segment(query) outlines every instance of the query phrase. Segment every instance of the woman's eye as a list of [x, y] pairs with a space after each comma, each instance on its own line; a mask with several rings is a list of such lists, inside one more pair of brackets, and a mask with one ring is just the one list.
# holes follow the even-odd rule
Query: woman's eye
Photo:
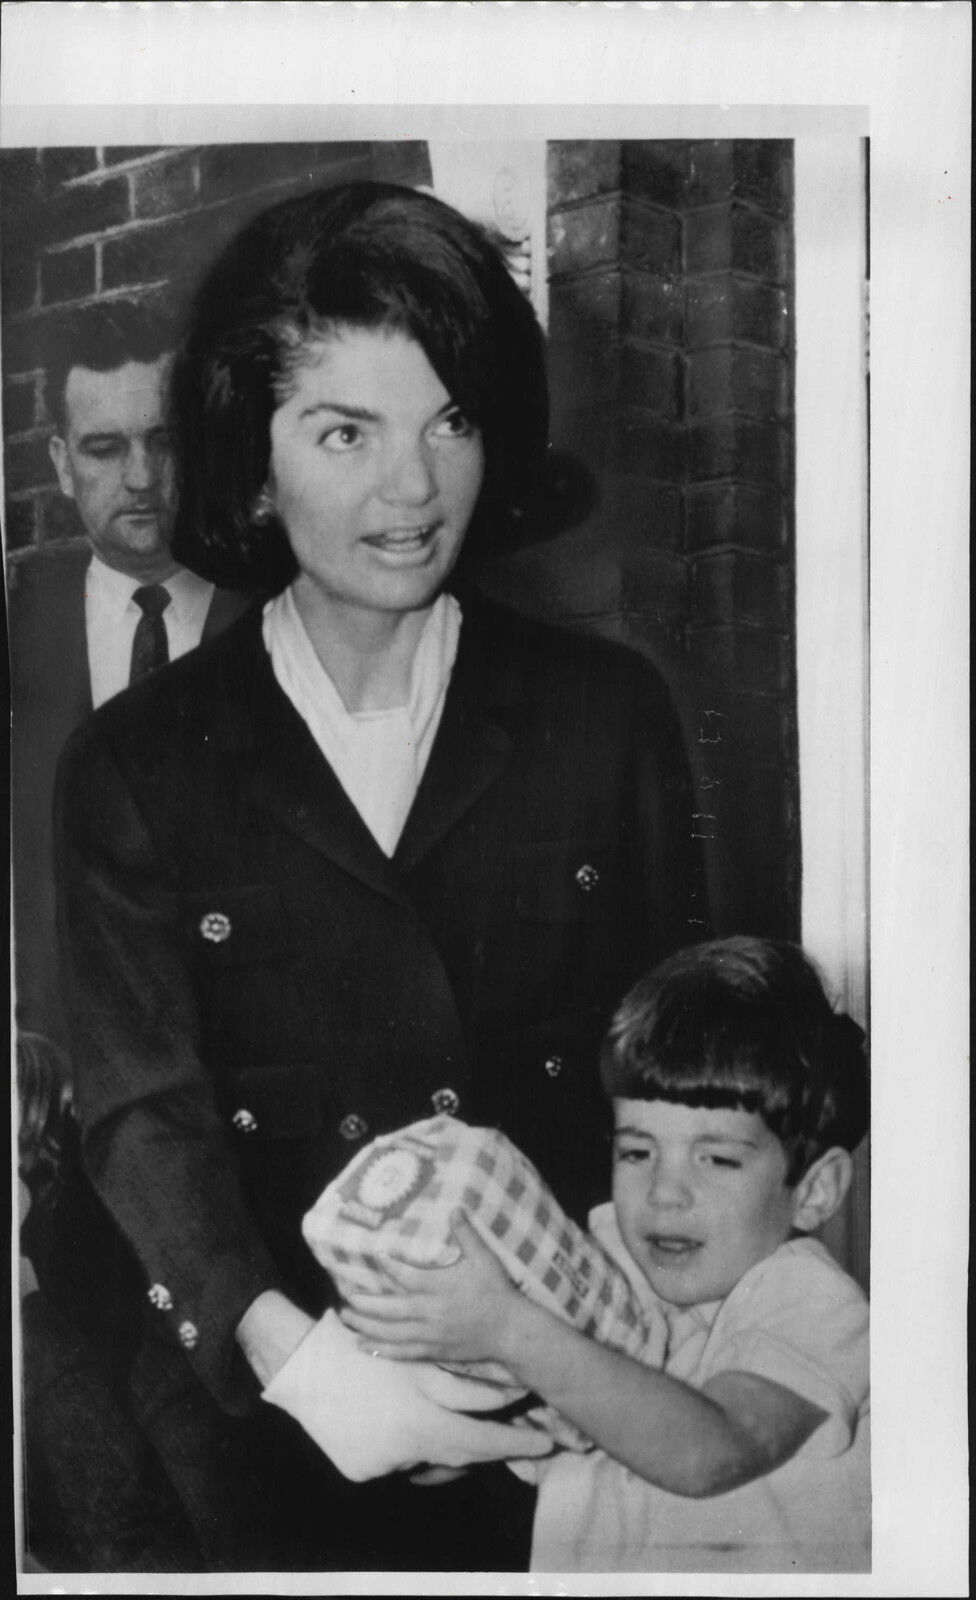
[[434, 431], [438, 436], [450, 438], [466, 438], [474, 432], [474, 427], [460, 410], [456, 409], [448, 413], [438, 421]]
[[346, 423], [331, 429], [324, 434], [320, 442], [328, 448], [337, 451], [344, 451], [353, 448], [361, 441], [362, 435], [360, 428], [356, 425], [351, 423]]

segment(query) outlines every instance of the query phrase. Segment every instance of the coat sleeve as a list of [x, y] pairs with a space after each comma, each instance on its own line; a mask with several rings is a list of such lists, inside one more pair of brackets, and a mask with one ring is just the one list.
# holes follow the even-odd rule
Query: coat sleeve
[[234, 1340], [235, 1328], [247, 1307], [263, 1290], [279, 1286], [279, 1275], [244, 1203], [233, 1144], [220, 1118], [200, 1047], [200, 1026], [178, 913], [178, 899], [144, 818], [96, 725], [91, 724], [69, 743], [59, 769], [55, 806], [59, 937], [84, 1157], [92, 1181], [140, 1259], [151, 1301], [170, 1324], [199, 1377], [227, 1411], [248, 1410], [256, 1390]]

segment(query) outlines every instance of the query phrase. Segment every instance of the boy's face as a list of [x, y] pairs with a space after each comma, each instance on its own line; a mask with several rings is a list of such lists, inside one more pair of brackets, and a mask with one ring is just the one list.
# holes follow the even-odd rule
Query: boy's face
[[786, 1186], [787, 1159], [783, 1147], [758, 1114], [736, 1109], [690, 1107], [665, 1101], [616, 1100], [612, 1195], [619, 1228], [628, 1250], [660, 1298], [677, 1305], [690, 1305], [724, 1298], [751, 1267], [771, 1254], [791, 1234], [794, 1218], [794, 1192]]

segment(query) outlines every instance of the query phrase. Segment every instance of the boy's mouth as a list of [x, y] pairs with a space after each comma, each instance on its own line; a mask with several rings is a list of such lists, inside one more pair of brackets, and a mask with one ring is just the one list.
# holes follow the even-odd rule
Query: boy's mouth
[[656, 1263], [670, 1266], [683, 1264], [690, 1260], [703, 1246], [703, 1242], [686, 1236], [672, 1235], [647, 1235], [646, 1242], [649, 1252]]

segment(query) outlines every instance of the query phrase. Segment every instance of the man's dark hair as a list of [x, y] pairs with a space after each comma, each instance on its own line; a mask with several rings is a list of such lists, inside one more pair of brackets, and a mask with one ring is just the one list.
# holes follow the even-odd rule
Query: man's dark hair
[[172, 391], [181, 503], [173, 549], [179, 560], [223, 585], [270, 592], [285, 587], [298, 570], [283, 527], [275, 517], [254, 520], [254, 508], [269, 472], [271, 421], [310, 345], [344, 327], [399, 330], [419, 343], [452, 400], [482, 431], [485, 450], [485, 482], [465, 545], [465, 559], [481, 537], [499, 538], [499, 528], [530, 496], [547, 447], [548, 400], [542, 335], [528, 301], [516, 286], [502, 258], [480, 228], [431, 195], [394, 185], [358, 182], [310, 192], [279, 203], [254, 218], [225, 248], [201, 283], [174, 369]]
[[659, 965], [629, 992], [615, 1014], [602, 1050], [601, 1077], [605, 1091], [613, 1098], [667, 1101], [697, 1107], [730, 1107], [758, 1113], [784, 1147], [788, 1162], [787, 1181], [793, 1187], [817, 1157], [836, 1145], [853, 1151], [868, 1129], [869, 1085], [864, 1033], [851, 1018], [832, 1009], [815, 968], [795, 944], [735, 936], [686, 948]]
[[57, 430], [62, 436], [66, 427], [65, 394], [68, 376], [73, 368], [81, 367], [98, 372], [111, 372], [131, 362], [150, 364], [174, 349], [175, 333], [171, 320], [156, 306], [130, 301], [112, 301], [86, 307], [70, 319], [48, 363], [45, 404]]

